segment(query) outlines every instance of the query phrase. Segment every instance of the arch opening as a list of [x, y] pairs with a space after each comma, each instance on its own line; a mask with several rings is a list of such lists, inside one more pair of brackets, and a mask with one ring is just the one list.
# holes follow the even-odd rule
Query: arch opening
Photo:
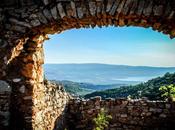
[[[174, 40], [170, 40], [169, 38], [163, 36], [162, 34], [156, 33], [150, 29], [134, 28], [132, 27], [128, 28], [119, 28], [109, 27], [107, 28], [102, 28], [74, 30], [68, 31], [58, 35], [51, 36], [50, 35], [51, 39], [45, 43], [45, 69], [45, 73], [46, 77], [57, 82], [61, 82], [66, 85], [68, 91], [73, 93], [77, 95], [76, 90], [80, 89], [81, 94], [89, 93], [95, 91], [101, 91], [105, 89], [109, 89], [121, 86], [126, 86], [138, 84], [163, 75], [168, 72], [174, 72], [173, 68], [174, 64], [174, 48]], [[152, 95], [150, 99], [153, 100], [157, 100], [159, 96]], [[71, 91], [71, 87], [79, 86], [81, 88], [75, 88], [75, 92]], [[82, 91], [81, 86], [84, 90], [88, 89], [92, 91]], [[160, 71], [161, 69], [165, 69], [167, 71]], [[158, 87], [156, 92], [159, 93]], [[124, 71], [120, 71], [119, 67], [120, 68]], [[158, 99], [161, 99], [160, 94]], [[124, 94], [126, 99], [127, 95]]]

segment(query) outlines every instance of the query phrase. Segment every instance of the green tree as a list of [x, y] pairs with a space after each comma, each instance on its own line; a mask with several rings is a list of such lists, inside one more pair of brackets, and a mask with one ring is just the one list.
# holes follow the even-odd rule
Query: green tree
[[162, 95], [161, 96], [165, 99], [171, 99], [175, 98], [175, 84], [170, 84], [172, 85], [163, 86], [158, 89], [161, 91]]
[[112, 118], [112, 116], [111, 115], [107, 115], [105, 110], [104, 109], [103, 107], [98, 114], [96, 118], [93, 119], [93, 120], [95, 123], [95, 128], [92, 130], [103, 130], [108, 126], [110, 118], [111, 120]]

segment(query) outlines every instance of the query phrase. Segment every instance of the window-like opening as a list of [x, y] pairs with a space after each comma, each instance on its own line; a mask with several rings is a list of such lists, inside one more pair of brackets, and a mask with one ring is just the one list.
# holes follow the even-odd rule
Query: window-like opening
[[175, 46], [175, 40], [170, 39], [169, 37], [154, 31], [150, 28], [146, 29], [137, 27], [125, 27], [121, 28], [111, 27], [106, 28], [84, 29], [73, 29], [62, 33], [58, 35], [51, 35], [49, 40], [44, 43], [45, 53], [45, 63], [44, 67], [45, 71], [45, 75], [47, 79], [56, 82], [62, 83], [67, 91], [74, 95], [89, 98], [93, 96], [102, 96], [102, 98], [140, 98], [145, 97], [151, 100], [162, 99], [162, 93], [159, 88], [166, 85], [175, 84]]

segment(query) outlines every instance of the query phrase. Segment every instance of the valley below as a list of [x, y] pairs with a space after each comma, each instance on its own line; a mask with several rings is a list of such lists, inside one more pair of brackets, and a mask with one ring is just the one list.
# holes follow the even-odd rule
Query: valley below
[[166, 85], [175, 84], [175, 67], [158, 67], [136, 66], [117, 65], [97, 64], [47, 64], [44, 66], [45, 70], [45, 77], [49, 80], [58, 84], [62, 84], [67, 92], [68, 92], [74, 96], [77, 96], [83, 98], [90, 98], [96, 96], [101, 96], [103, 99], [108, 98], [126, 98], [129, 96], [136, 99], [142, 97], [146, 97], [151, 100], [161, 100], [161, 94], [159, 90], [160, 87]]

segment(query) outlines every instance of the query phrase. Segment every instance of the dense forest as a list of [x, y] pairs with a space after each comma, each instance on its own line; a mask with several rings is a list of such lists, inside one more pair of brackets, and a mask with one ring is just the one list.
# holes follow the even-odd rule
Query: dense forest
[[118, 88], [105, 90], [103, 91], [97, 91], [90, 94], [85, 95], [85, 96], [83, 97], [88, 98], [96, 96], [100, 96], [104, 99], [105, 98], [127, 98], [129, 95], [132, 98], [136, 99], [137, 98], [146, 97], [150, 100], [160, 100], [162, 99], [160, 90], [158, 89], [162, 86], [173, 84], [175, 84], [175, 73], [169, 74], [171, 73], [166, 73], [163, 77], [159, 77], [154, 79], [152, 79], [144, 83], [142, 83], [135, 85], [126, 86], [122, 86]]

